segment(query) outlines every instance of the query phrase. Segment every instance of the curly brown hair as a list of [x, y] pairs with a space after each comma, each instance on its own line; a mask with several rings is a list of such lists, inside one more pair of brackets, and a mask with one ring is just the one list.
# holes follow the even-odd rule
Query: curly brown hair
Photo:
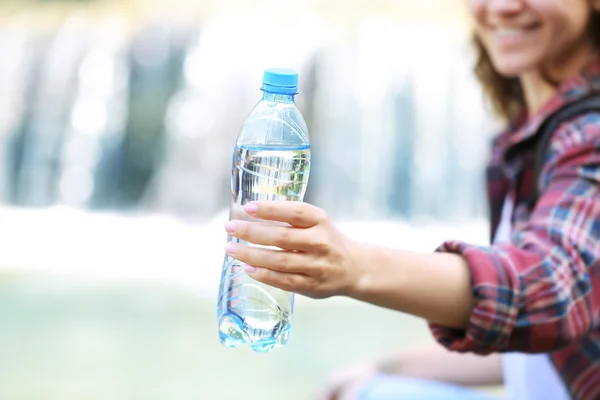
[[[474, 69], [475, 75], [482, 85], [486, 95], [490, 101], [492, 108], [496, 115], [506, 122], [513, 121], [525, 109], [526, 105], [523, 90], [520, 81], [518, 77], [505, 77], [496, 70], [488, 53], [483, 44], [478, 37], [474, 34], [473, 41], [476, 52], [476, 61]], [[592, 11], [588, 27], [588, 35], [594, 47], [600, 52], [600, 13]], [[556, 86], [559, 82], [553, 81], [549, 75], [545, 74], [545, 79], [550, 83]]]

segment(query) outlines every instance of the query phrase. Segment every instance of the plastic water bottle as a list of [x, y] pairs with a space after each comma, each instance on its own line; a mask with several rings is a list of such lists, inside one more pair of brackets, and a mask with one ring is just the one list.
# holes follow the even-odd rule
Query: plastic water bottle
[[[232, 194], [230, 219], [243, 220], [253, 219], [242, 210], [244, 205], [252, 201], [278, 200], [303, 201], [309, 177], [311, 158], [309, 134], [303, 117], [295, 104], [295, 96], [298, 92], [298, 73], [287, 69], [269, 69], [264, 72], [262, 87], [263, 96], [245, 121], [238, 136], [233, 155], [231, 183]], [[255, 281], [244, 272], [242, 263], [225, 254], [218, 300], [218, 321], [220, 342], [233, 349], [247, 342], [255, 352], [269, 352], [272, 348], [286, 345], [290, 334], [294, 302], [294, 294]], [[229, 236], [228, 241], [248, 244]]]

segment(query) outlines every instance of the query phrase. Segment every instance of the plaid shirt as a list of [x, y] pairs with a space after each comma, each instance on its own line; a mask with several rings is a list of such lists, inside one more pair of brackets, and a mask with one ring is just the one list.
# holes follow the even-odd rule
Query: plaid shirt
[[493, 142], [491, 159], [487, 169], [488, 192], [491, 209], [491, 232], [492, 238], [498, 226], [505, 197], [510, 196], [514, 203], [511, 243], [480, 247], [457, 241], [446, 241], [437, 251], [460, 253], [470, 266], [475, 303], [466, 330], [456, 330], [430, 324], [435, 339], [450, 350], [483, 354], [512, 351], [531, 353], [548, 353], [572, 397], [576, 399], [600, 399], [600, 111], [582, 115], [561, 125], [553, 135], [541, 174], [542, 191], [538, 203], [534, 205], [534, 152], [531, 140], [544, 118], [563, 105], [594, 90], [600, 90], [600, 63], [592, 63], [577, 76], [564, 83], [553, 98], [538, 112], [516, 127], [497, 136]]

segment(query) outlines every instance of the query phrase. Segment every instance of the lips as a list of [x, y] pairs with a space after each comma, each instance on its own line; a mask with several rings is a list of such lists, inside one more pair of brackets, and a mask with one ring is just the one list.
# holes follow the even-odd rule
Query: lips
[[540, 23], [530, 23], [528, 24], [524, 24], [517, 26], [502, 26], [500, 25], [490, 26], [489, 29], [499, 41], [507, 43], [513, 43], [516, 41], [526, 38], [530, 34], [535, 31], [540, 27]]

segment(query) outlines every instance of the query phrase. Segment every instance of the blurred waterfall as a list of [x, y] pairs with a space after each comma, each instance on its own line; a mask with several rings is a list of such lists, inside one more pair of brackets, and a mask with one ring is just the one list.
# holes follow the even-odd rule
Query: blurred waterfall
[[261, 69], [277, 64], [299, 69], [302, 89], [297, 100], [308, 122], [313, 142], [314, 164], [307, 200], [328, 210], [335, 217], [370, 219], [397, 218], [470, 219], [485, 216], [481, 173], [491, 132], [497, 129], [486, 112], [481, 92], [471, 73], [472, 57], [466, 35], [435, 23], [400, 23], [384, 16], [366, 18], [342, 41], [318, 15], [283, 22], [274, 36], [268, 15], [250, 18], [234, 15], [217, 16], [197, 24], [179, 25], [157, 19], [133, 28], [121, 18], [101, 18], [94, 20], [75, 13], [53, 29], [38, 29], [17, 19], [0, 30], [0, 52], [5, 56], [0, 64], [0, 166], [0, 200], [7, 204], [38, 207], [63, 204], [79, 208], [166, 213], [189, 219], [207, 220], [228, 206], [231, 150], [240, 125], [260, 96]]

